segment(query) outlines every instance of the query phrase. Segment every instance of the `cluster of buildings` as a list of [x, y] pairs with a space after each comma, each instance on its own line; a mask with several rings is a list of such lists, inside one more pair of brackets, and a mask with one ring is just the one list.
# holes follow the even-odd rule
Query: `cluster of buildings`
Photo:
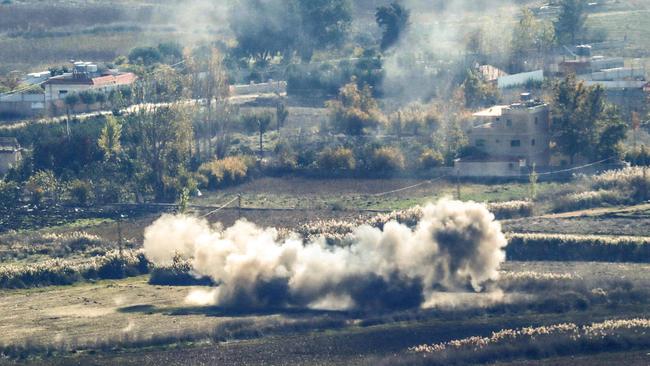
[[23, 84], [28, 86], [13, 92], [0, 95], [0, 115], [15, 117], [29, 117], [53, 115], [66, 109], [64, 100], [67, 95], [90, 91], [100, 93], [107, 93], [121, 86], [130, 85], [136, 80], [135, 74], [128, 72], [121, 72], [116, 69], [110, 69], [100, 70], [96, 63], [78, 61], [72, 63], [72, 71], [57, 75], [52, 75], [51, 71], [46, 71], [28, 74], [23, 80]]
[[[497, 105], [473, 114], [473, 126], [467, 132], [471, 148], [478, 153], [475, 157], [462, 159], [456, 162], [456, 171], [460, 176], [471, 177], [510, 177], [525, 176], [535, 164], [541, 171], [566, 162], [551, 155], [549, 145], [551, 141], [550, 129], [551, 125], [550, 110], [548, 105], [531, 97], [529, 93], [522, 93], [519, 101], [508, 105]], [[521, 87], [531, 82], [542, 82], [545, 76], [563, 77], [572, 74], [589, 86], [598, 85], [603, 88], [608, 101], [618, 107], [624, 119], [630, 120], [635, 116], [642, 115], [650, 98], [650, 84], [647, 80], [645, 67], [627, 64], [622, 57], [592, 56], [592, 47], [588, 45], [579, 45], [573, 49], [565, 48], [569, 55], [558, 56], [555, 61], [546, 65], [544, 69], [510, 75], [490, 65], [484, 65], [477, 68], [483, 79], [502, 89]]]

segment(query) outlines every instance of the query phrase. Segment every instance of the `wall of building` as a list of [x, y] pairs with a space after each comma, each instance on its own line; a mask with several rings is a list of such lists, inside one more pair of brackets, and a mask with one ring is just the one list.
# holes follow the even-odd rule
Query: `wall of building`
[[499, 77], [497, 81], [498, 88], [507, 88], [517, 86], [524, 85], [530, 81], [539, 82], [544, 82], [544, 70], [536, 70], [538, 71], [528, 72]]
[[11, 152], [7, 151], [0, 151], [0, 174], [6, 174], [8, 170], [18, 162], [20, 161], [20, 152], [18, 151]]
[[524, 108], [518, 109], [517, 108], [504, 110], [501, 116], [490, 117], [491, 121], [489, 125], [481, 126], [471, 129], [468, 134], [471, 146], [481, 149], [493, 159], [509, 161], [523, 159], [529, 165], [534, 163], [540, 166], [549, 165], [550, 154], [549, 145], [550, 140], [549, 127], [549, 116], [548, 107], [540, 106], [533, 109]]
[[274, 81], [272, 82], [264, 83], [237, 85], [230, 85], [230, 91], [232, 95], [240, 95], [261, 94], [278, 93], [282, 94], [287, 92], [287, 81]]
[[469, 178], [500, 177], [516, 177], [521, 175], [521, 169], [518, 162], [498, 161], [465, 161], [461, 160], [456, 162], [454, 168], [457, 170], [460, 177]]

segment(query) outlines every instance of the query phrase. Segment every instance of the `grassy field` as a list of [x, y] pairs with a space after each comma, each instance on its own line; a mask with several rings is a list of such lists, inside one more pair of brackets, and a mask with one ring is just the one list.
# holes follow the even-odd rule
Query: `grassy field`
[[[424, 179], [404, 179], [400, 178], [386, 179], [313, 179], [294, 177], [287, 178], [265, 178], [257, 179], [239, 186], [230, 188], [196, 199], [194, 203], [207, 205], [225, 203], [241, 192], [243, 207], [264, 208], [352, 209], [392, 210], [406, 208], [418, 204], [423, 204], [444, 197], [454, 197], [456, 193], [456, 185], [452, 182], [441, 180], [430, 183]], [[526, 199], [529, 194], [529, 185], [522, 183], [494, 184], [481, 184], [463, 183], [461, 187], [462, 200], [471, 200], [479, 202], [494, 202]], [[562, 188], [564, 184], [554, 183], [538, 183], [539, 196], [549, 195]], [[415, 188], [388, 194], [383, 193], [420, 184]]]
[[[302, 364], [314, 362], [325, 365], [370, 364], [380, 358], [404, 351], [407, 347], [424, 342], [437, 342], [474, 335], [484, 335], [501, 328], [548, 324], [570, 320], [579, 323], [605, 319], [648, 315], [646, 299], [635, 304], [618, 302], [616, 306], [598, 304], [594, 299], [587, 308], [558, 310], [554, 308], [542, 309], [532, 305], [517, 308], [516, 303], [535, 304], [526, 296], [517, 296], [505, 301], [506, 307], [496, 302], [482, 310], [477, 299], [461, 307], [444, 307], [438, 310], [378, 315], [294, 310], [271, 310], [261, 313], [229, 311], [217, 308], [188, 306], [183, 300], [194, 287], [168, 287], [148, 285], [146, 276], [131, 279], [27, 290], [2, 291], [0, 302], [0, 345], [15, 344], [30, 347], [44, 345], [57, 354], [71, 357], [62, 359], [32, 360], [34, 364], [133, 364], [152, 365], [158, 363], [171, 364], [217, 362], [228, 364]], [[648, 265], [543, 262], [531, 263], [512, 262], [503, 267], [507, 278], [519, 275], [527, 278], [526, 285], [537, 293], [550, 273], [558, 275], [549, 285], [561, 291], [565, 288], [579, 288], [585, 282], [587, 290], [597, 286], [612, 292], [623, 279], [638, 291], [646, 291]], [[155, 346], [148, 350], [130, 349], [127, 344]], [[99, 354], [88, 355], [88, 348], [98, 350]], [[67, 352], [74, 349], [78, 350], [74, 355]], [[506, 287], [521, 286], [503, 283]], [[69, 350], [62, 354], [55, 350]]]

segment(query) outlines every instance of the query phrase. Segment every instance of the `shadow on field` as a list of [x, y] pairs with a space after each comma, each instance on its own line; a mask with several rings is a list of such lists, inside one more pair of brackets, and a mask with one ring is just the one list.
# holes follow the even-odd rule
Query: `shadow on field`
[[159, 314], [173, 316], [201, 315], [213, 317], [241, 317], [258, 316], [281, 315], [288, 317], [330, 316], [335, 315], [345, 317], [350, 317], [354, 316], [350, 312], [325, 310], [317, 310], [305, 308], [267, 308], [263, 309], [241, 308], [227, 308], [215, 306], [195, 306], [158, 308], [150, 304], [141, 304], [119, 308], [118, 307], [117, 312], [124, 313]]

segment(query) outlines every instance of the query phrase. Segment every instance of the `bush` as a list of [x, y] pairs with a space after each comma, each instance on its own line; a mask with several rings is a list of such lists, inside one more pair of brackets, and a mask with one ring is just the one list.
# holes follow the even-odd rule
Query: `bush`
[[207, 187], [214, 189], [243, 182], [247, 177], [252, 161], [251, 159], [243, 156], [232, 156], [202, 164], [199, 168], [199, 173], [204, 176], [207, 182]]
[[46, 197], [56, 200], [56, 194], [59, 188], [59, 183], [52, 171], [47, 170], [45, 171], [39, 171], [30, 177], [25, 186], [26, 190], [29, 192], [31, 199], [34, 204], [39, 204]]
[[443, 155], [439, 152], [431, 149], [426, 149], [428, 150], [423, 151], [419, 159], [420, 166], [424, 169], [429, 169], [439, 167], [444, 164], [444, 159]]
[[405, 157], [399, 149], [392, 147], [382, 147], [377, 149], [372, 152], [368, 165], [371, 170], [379, 172], [387, 172], [400, 171], [405, 168]]
[[208, 277], [198, 278], [192, 273], [192, 267], [191, 263], [180, 256], [174, 256], [172, 265], [163, 267], [155, 267], [151, 272], [149, 283], [153, 285], [178, 286], [209, 286], [214, 285], [213, 281]]
[[529, 217], [533, 215], [534, 204], [530, 201], [507, 201], [505, 202], [499, 202], [491, 203], [487, 204], [488, 210], [494, 214], [497, 219], [509, 219], [525, 217]]
[[89, 182], [80, 180], [75, 180], [70, 183], [69, 191], [71, 198], [73, 202], [79, 205], [86, 205], [89, 201], [91, 197], [92, 193], [92, 188]]
[[629, 162], [634, 166], [650, 166], [650, 150], [646, 149], [643, 145], [641, 148], [630, 151], [625, 155], [625, 161]]
[[69, 260], [54, 259], [33, 264], [0, 266], [0, 288], [24, 288], [54, 285], [68, 285], [84, 279], [115, 279], [149, 273], [149, 263], [142, 252], [129, 250], [124, 250], [121, 254], [117, 251], [112, 251], [102, 256], [96, 257], [89, 261], [82, 262]]
[[629, 198], [625, 197], [621, 192], [614, 190], [598, 190], [596, 191], [587, 191], [579, 193], [575, 193], [562, 197], [556, 202], [555, 202], [553, 207], [555, 212], [578, 210], [596, 207], [601, 207], [605, 205], [623, 204], [628, 202]]
[[324, 150], [319, 154], [317, 164], [319, 168], [325, 171], [350, 171], [356, 169], [356, 160], [351, 149], [340, 147], [332, 149], [330, 148]]
[[9, 209], [14, 207], [19, 204], [20, 196], [20, 188], [16, 182], [10, 181], [6, 181], [0, 180], [0, 208]]

